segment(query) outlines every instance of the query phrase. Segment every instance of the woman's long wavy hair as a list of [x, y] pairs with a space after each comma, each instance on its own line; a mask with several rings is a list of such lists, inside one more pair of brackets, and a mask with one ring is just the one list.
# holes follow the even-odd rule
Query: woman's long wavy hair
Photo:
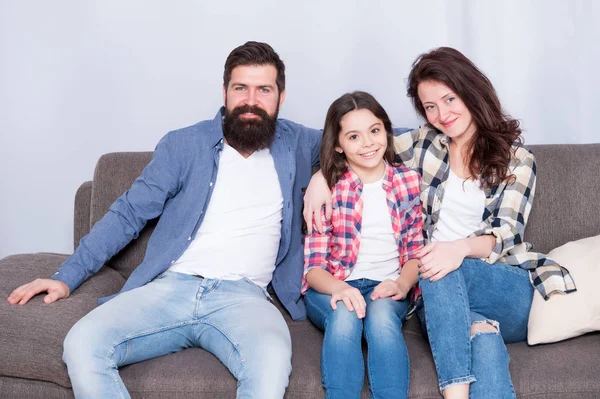
[[371, 94], [360, 91], [356, 91], [351, 93], [346, 93], [334, 101], [329, 108], [326, 117], [320, 151], [320, 164], [322, 172], [328, 184], [329, 188], [333, 188], [339, 179], [345, 172], [347, 168], [345, 155], [334, 150], [339, 146], [339, 136], [341, 129], [341, 120], [344, 115], [354, 110], [366, 109], [373, 113], [375, 117], [382, 121], [386, 133], [387, 141], [387, 146], [383, 158], [391, 165], [395, 164], [395, 153], [393, 143], [393, 135], [392, 124], [385, 110]]
[[483, 185], [489, 187], [496, 186], [506, 180], [510, 181], [513, 177], [509, 172], [509, 164], [512, 153], [511, 147], [515, 143], [522, 145], [520, 122], [504, 112], [492, 83], [470, 60], [457, 50], [446, 47], [441, 47], [421, 55], [413, 62], [412, 67], [408, 80], [407, 95], [411, 98], [414, 107], [421, 117], [427, 121], [426, 113], [418, 93], [418, 86], [421, 82], [430, 81], [442, 83], [452, 90], [464, 103], [471, 114], [477, 131], [467, 146], [467, 162], [470, 175], [474, 177], [478, 177]]

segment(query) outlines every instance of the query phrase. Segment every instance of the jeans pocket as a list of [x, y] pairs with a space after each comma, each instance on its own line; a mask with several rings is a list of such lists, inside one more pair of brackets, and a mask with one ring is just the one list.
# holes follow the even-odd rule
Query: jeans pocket
[[246, 277], [243, 277], [243, 280], [247, 283], [251, 285], [256, 290], [263, 294], [268, 301], [273, 302], [273, 300], [271, 296], [268, 292], [267, 290], [262, 287], [259, 286], [250, 279]]

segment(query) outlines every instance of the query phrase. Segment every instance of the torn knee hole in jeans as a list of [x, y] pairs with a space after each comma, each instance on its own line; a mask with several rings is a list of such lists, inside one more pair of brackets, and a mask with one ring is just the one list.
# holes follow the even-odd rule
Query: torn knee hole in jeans
[[475, 337], [481, 334], [494, 334], [499, 335], [499, 324], [496, 320], [489, 320], [485, 320], [477, 321], [473, 322], [471, 326], [471, 341]]

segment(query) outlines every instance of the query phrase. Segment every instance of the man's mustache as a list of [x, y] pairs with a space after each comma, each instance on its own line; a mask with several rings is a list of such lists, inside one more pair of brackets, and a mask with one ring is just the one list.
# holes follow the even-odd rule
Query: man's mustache
[[231, 114], [232, 117], [237, 118], [241, 115], [247, 113], [251, 113], [259, 116], [262, 120], [266, 120], [270, 118], [267, 112], [256, 106], [244, 105], [234, 108]]

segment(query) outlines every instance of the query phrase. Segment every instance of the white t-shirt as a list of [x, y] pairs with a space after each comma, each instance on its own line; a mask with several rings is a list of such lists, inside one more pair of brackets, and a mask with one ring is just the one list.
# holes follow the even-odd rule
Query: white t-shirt
[[262, 287], [266, 287], [272, 278], [281, 235], [283, 200], [277, 173], [269, 149], [258, 151], [245, 158], [226, 143], [220, 156], [217, 180], [202, 223], [190, 245], [182, 255], [169, 269], [176, 272], [230, 280], [236, 280], [245, 277]]
[[431, 241], [452, 241], [467, 237], [472, 233], [484, 227], [485, 223], [482, 221], [486, 198], [479, 181], [467, 179], [462, 179], [450, 170], [449, 176], [444, 188], [444, 193], [440, 211], [439, 218], [432, 236]]
[[387, 203], [386, 194], [382, 184], [382, 180], [373, 183], [363, 184], [362, 198], [363, 204], [360, 244], [356, 263], [351, 273], [345, 280], [349, 281], [364, 278], [376, 281], [382, 281], [388, 279], [395, 280], [399, 275], [399, 258], [398, 243], [393, 235], [392, 219]]

